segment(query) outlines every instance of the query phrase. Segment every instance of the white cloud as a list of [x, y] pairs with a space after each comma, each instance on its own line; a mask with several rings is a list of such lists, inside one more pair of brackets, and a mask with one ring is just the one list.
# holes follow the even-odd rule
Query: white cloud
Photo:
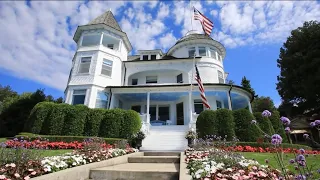
[[173, 34], [174, 33], [170, 32], [166, 34], [161, 37], [160, 38], [160, 43], [163, 49], [163, 51], [165, 51], [169, 48], [176, 43], [177, 39]]
[[213, 17], [217, 17], [218, 15], [218, 11], [216, 10], [211, 10], [210, 13]]
[[160, 7], [158, 11], [157, 17], [158, 19], [162, 19], [168, 16], [170, 12], [169, 7], [169, 5], [162, 2], [160, 3]]

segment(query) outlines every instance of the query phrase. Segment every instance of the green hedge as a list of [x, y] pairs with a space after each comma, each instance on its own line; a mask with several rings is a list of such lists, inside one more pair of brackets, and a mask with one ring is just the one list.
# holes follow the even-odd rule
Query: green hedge
[[[265, 143], [249, 142], [238, 142], [235, 144], [243, 146], [260, 147], [265, 148], [270, 147], [273, 145], [270, 143]], [[302, 148], [306, 150], [311, 150], [313, 149], [309, 146], [297, 144], [281, 143], [283, 144], [281, 144], [283, 148], [294, 148], [298, 149]]]
[[51, 110], [46, 120], [44, 121], [43, 126], [41, 130], [41, 134], [52, 135], [61, 135], [64, 123], [65, 114], [65, 110], [71, 106], [67, 104], [57, 104], [51, 107]]
[[271, 135], [275, 133], [275, 132], [272, 125], [270, 120], [268, 119], [270, 118], [264, 117], [263, 117], [261, 112], [255, 112], [254, 115], [255, 119], [256, 119], [258, 124], [261, 129], [262, 130], [269, 135]]
[[88, 110], [88, 107], [84, 105], [76, 105], [74, 106], [68, 106], [68, 107], [64, 109], [65, 113], [64, 119], [64, 123], [62, 131], [62, 135], [69, 136], [80, 136], [83, 134], [84, 130], [85, 123]]
[[139, 115], [136, 111], [132, 110], [129, 110], [124, 112], [124, 117], [122, 120], [121, 126], [120, 135], [119, 137], [124, 138], [129, 138], [130, 135], [135, 134], [141, 129], [142, 123], [141, 125], [141, 120]]
[[246, 109], [241, 109], [233, 111], [233, 113], [235, 124], [235, 133], [237, 137], [240, 141], [248, 142], [252, 141], [252, 142], [256, 141], [256, 139], [262, 135], [262, 134], [256, 126], [251, 124], [251, 122], [254, 118], [254, 117], [250, 111]]
[[36, 104], [32, 110], [26, 123], [25, 124], [24, 131], [33, 133], [38, 134], [39, 134], [42, 128], [43, 124], [43, 123], [47, 117], [55, 103], [51, 102], [41, 102], [37, 104]]
[[269, 117], [269, 121], [270, 120], [275, 132], [276, 133], [282, 136], [283, 138], [283, 142], [288, 142], [288, 140], [284, 129], [284, 125], [283, 127], [281, 120], [280, 122], [280, 113], [277, 111], [273, 111], [271, 116]]
[[86, 123], [84, 129], [84, 135], [87, 136], [98, 136], [99, 134], [99, 130], [101, 122], [104, 117], [104, 116], [107, 111], [106, 109], [102, 109], [98, 108], [100, 109], [89, 109], [88, 112], [86, 119]]
[[217, 121], [216, 116], [216, 112], [212, 110], [206, 110], [202, 112], [201, 112], [198, 117], [196, 122], [196, 126], [198, 134], [199, 137], [202, 138], [207, 135], [217, 135], [218, 133]]
[[124, 120], [124, 115], [125, 111], [121, 109], [110, 109], [112, 110], [108, 110], [108, 111], [105, 115], [101, 123], [100, 128], [99, 136], [103, 137], [116, 138], [120, 137], [120, 132], [121, 124]]
[[235, 135], [235, 124], [233, 114], [231, 110], [227, 109], [220, 109], [216, 110], [216, 117], [218, 124], [218, 135], [223, 137], [227, 136], [227, 140], [232, 140]]

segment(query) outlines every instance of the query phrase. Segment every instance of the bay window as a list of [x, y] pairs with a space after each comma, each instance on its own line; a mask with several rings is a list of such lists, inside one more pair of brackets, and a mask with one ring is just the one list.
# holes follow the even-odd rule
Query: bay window
[[90, 68], [91, 60], [92, 57], [81, 57], [79, 66], [78, 73], [89, 73]]
[[112, 73], [112, 70], [113, 62], [109, 60], [105, 59], [103, 59], [102, 69], [101, 70], [101, 74], [106, 76], [111, 77]]
[[103, 91], [98, 90], [97, 95], [96, 101], [95, 108], [107, 108], [108, 104], [108, 95]]
[[72, 105], [83, 104], [84, 104], [86, 95], [86, 89], [83, 89], [79, 90], [73, 90], [72, 103]]
[[81, 46], [93, 46], [98, 45], [100, 44], [101, 34], [94, 34], [90, 35], [84, 35], [82, 41]]

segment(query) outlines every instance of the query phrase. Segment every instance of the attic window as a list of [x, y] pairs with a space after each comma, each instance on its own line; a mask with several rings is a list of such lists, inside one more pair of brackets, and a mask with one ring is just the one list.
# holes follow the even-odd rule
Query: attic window
[[143, 55], [142, 61], [143, 60], [148, 60], [148, 55]]
[[151, 55], [151, 60], [156, 60], [156, 55]]

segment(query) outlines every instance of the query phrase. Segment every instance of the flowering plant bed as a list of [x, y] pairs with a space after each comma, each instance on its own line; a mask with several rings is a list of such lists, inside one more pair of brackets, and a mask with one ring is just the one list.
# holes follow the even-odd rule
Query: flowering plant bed
[[[222, 148], [222, 149], [230, 151], [241, 152], [251, 152], [268, 153], [278, 152], [280, 151], [284, 153], [299, 153], [299, 149], [291, 148], [280, 148], [268, 147], [264, 148], [260, 147], [242, 146], [230, 146], [232, 147], [228, 147]], [[306, 154], [320, 154], [320, 151], [316, 150], [305, 150]]]

